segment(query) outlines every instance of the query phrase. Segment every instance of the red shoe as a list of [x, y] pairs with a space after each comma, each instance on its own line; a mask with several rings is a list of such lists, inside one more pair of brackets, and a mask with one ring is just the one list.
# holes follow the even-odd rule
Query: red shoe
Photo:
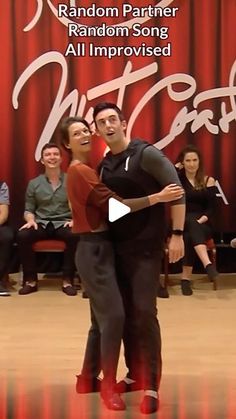
[[150, 414], [156, 412], [159, 408], [159, 398], [156, 398], [151, 396], [145, 395], [141, 403], [140, 408], [141, 413], [146, 414]]
[[124, 402], [118, 393], [110, 392], [102, 392], [101, 394], [102, 400], [103, 398], [104, 403], [109, 410], [120, 411], [122, 411], [126, 409], [126, 406]]
[[118, 393], [124, 393], [129, 392], [138, 391], [143, 389], [143, 387], [139, 381], [135, 381], [132, 383], [127, 384], [125, 380], [121, 380], [115, 385], [115, 389], [117, 392]]

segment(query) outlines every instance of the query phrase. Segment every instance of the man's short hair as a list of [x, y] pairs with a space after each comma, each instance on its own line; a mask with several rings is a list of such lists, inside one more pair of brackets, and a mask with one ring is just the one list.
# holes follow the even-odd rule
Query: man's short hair
[[95, 120], [98, 113], [106, 109], [112, 109], [116, 111], [120, 120], [120, 121], [124, 121], [125, 119], [123, 114], [121, 110], [116, 104], [109, 102], [100, 102], [94, 107], [93, 114], [93, 119], [96, 125], [96, 120]]
[[58, 144], [57, 144], [53, 142], [48, 142], [50, 143], [46, 143], [42, 148], [41, 151], [41, 160], [43, 157], [44, 151], [48, 149], [55, 148], [57, 148], [59, 151], [61, 156], [61, 153], [62, 155], [61, 149]]

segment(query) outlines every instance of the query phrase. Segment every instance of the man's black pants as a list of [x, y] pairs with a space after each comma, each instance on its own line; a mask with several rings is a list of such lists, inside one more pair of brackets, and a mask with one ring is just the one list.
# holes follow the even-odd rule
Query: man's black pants
[[157, 318], [156, 297], [161, 265], [162, 252], [154, 250], [130, 251], [125, 252], [121, 250], [116, 252], [116, 272], [125, 310], [125, 321], [124, 334], [123, 338], [125, 351], [125, 360], [128, 371], [127, 376], [142, 383], [144, 389], [151, 389], [157, 391], [160, 383], [162, 367], [161, 350], [161, 336], [159, 323]]

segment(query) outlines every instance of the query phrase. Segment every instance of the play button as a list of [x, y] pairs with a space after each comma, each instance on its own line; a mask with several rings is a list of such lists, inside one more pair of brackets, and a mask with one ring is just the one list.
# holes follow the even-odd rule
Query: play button
[[113, 198], [111, 198], [109, 199], [108, 208], [108, 217], [110, 222], [113, 222], [117, 220], [127, 214], [131, 212], [131, 210], [128, 206]]

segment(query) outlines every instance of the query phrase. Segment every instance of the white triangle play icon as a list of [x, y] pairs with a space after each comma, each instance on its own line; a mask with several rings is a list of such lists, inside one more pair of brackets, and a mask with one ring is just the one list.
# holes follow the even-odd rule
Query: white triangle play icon
[[131, 210], [130, 207], [113, 198], [111, 198], [109, 199], [108, 212], [108, 217], [110, 222], [113, 222], [127, 214], [132, 211]]

